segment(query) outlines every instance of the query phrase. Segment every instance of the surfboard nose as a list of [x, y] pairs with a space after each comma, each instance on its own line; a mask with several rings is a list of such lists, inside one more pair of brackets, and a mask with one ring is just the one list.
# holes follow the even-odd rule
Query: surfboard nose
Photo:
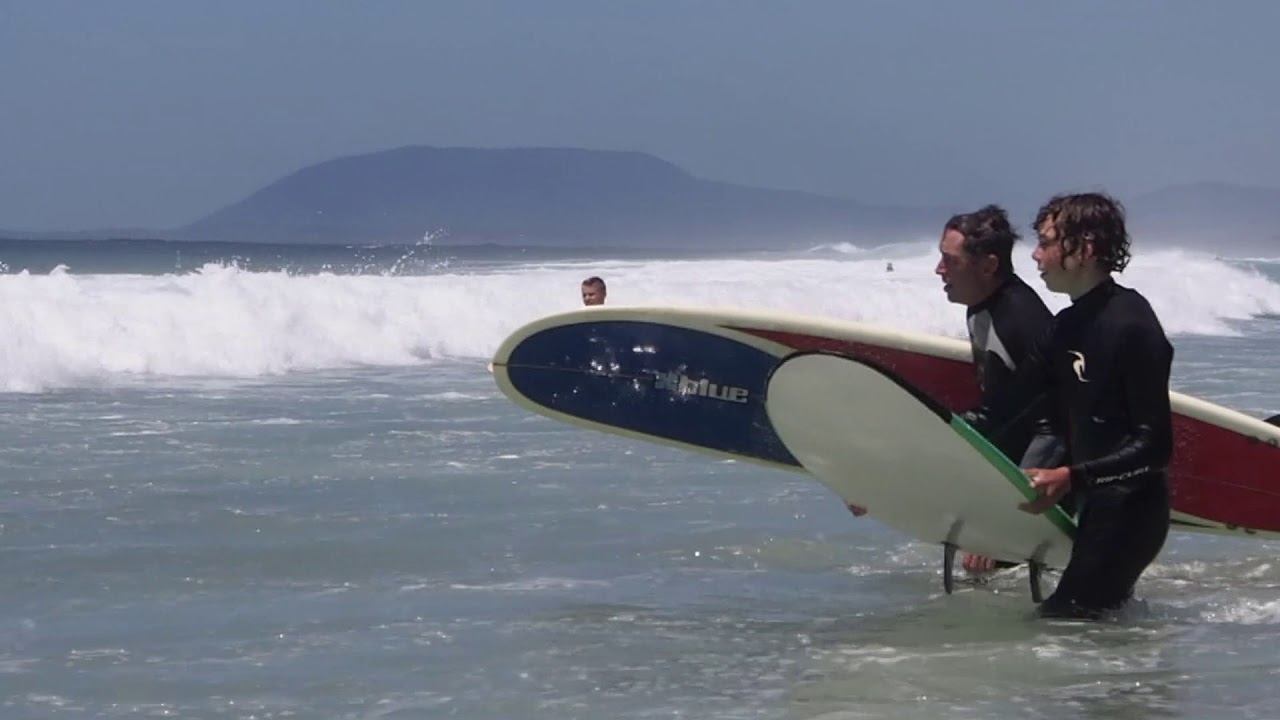
[[724, 334], [654, 322], [581, 319], [577, 322], [537, 329], [512, 344], [507, 355], [495, 361], [495, 377], [508, 395], [535, 411], [575, 424], [709, 452], [797, 468], [798, 464], [774, 432], [764, 409], [764, 388], [769, 373], [780, 357]]

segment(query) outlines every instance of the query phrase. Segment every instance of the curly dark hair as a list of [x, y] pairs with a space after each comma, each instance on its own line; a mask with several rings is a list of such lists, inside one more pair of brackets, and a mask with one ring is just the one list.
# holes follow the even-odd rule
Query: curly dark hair
[[964, 237], [962, 248], [971, 257], [979, 258], [988, 255], [994, 255], [998, 261], [996, 277], [1007, 277], [1013, 273], [1011, 256], [1012, 248], [1019, 236], [1010, 223], [1006, 211], [998, 205], [990, 204], [974, 212], [955, 215], [949, 219], [943, 231], [955, 231]]
[[1058, 239], [1062, 242], [1063, 258], [1081, 251], [1085, 243], [1090, 243], [1101, 266], [1112, 272], [1122, 272], [1131, 260], [1130, 241], [1125, 222], [1125, 211], [1121, 203], [1105, 193], [1058, 194], [1044, 204], [1037, 213], [1034, 226], [1038, 233], [1047, 221], [1056, 229]]

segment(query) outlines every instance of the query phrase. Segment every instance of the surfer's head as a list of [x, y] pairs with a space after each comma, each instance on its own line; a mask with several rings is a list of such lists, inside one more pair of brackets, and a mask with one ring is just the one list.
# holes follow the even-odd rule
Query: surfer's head
[[1102, 277], [1111, 273], [1123, 271], [1130, 259], [1130, 239], [1126, 229], [1124, 208], [1120, 203], [1106, 194], [1096, 192], [1054, 196], [1038, 210], [1035, 221], [1038, 243], [1033, 255], [1046, 286], [1052, 291], [1069, 293], [1074, 297], [1091, 287]]
[[942, 279], [949, 301], [970, 306], [979, 304], [993, 293], [1013, 272], [1011, 253], [1018, 236], [1010, 224], [1006, 211], [997, 205], [988, 205], [974, 212], [955, 215], [946, 223], [939, 247], [941, 257], [935, 271]]
[[604, 305], [607, 292], [606, 284], [600, 277], [592, 276], [583, 281], [581, 288], [582, 298], [584, 306]]

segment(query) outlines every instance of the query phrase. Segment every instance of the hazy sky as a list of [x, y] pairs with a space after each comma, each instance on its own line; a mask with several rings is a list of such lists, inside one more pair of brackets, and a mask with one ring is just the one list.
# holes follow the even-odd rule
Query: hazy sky
[[1055, 190], [1103, 186], [1123, 196], [1175, 183], [1209, 179], [1280, 187], [1280, 3], [1275, 0], [1127, 0], [1056, 2], [947, 0], [717, 1], [366, 0], [118, 1], [0, 0], [0, 227], [37, 230], [121, 226], [164, 227], [185, 224], [305, 165], [339, 156], [414, 144], [445, 146], [568, 146], [649, 151], [702, 177], [768, 187], [801, 189], [885, 203], [1033, 203]]

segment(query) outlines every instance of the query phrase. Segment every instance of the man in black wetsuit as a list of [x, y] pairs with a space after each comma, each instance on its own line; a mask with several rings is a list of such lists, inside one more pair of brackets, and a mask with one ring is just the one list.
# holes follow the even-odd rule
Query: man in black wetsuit
[[[984, 403], [1007, 383], [1032, 350], [1036, 341], [1047, 333], [1053, 316], [1037, 293], [1014, 273], [1011, 255], [1018, 236], [1010, 224], [1005, 209], [991, 204], [974, 212], [955, 215], [946, 223], [939, 245], [940, 259], [934, 271], [942, 278], [949, 301], [965, 305], [971, 349]], [[1048, 404], [1043, 400], [990, 435], [993, 444], [1022, 467], [1052, 467], [1065, 462], [1065, 448], [1048, 419]], [[973, 575], [994, 569], [997, 565], [991, 558], [965, 553], [961, 565]]]
[[1028, 469], [1040, 498], [1021, 507], [1029, 512], [1044, 512], [1071, 490], [1081, 506], [1073, 552], [1054, 593], [1039, 606], [1043, 616], [1096, 618], [1123, 605], [1132, 595], [1137, 579], [1162, 549], [1170, 523], [1170, 504], [1165, 469], [1172, 455], [1172, 422], [1169, 395], [1169, 381], [1173, 350], [1149, 302], [1134, 290], [1117, 285], [1111, 275], [1126, 268], [1130, 255], [1123, 208], [1106, 194], [1088, 193], [1054, 197], [1040, 209], [1035, 222], [1039, 241], [1033, 257], [1049, 290], [1070, 295], [1073, 304], [1056, 315], [1051, 332], [1039, 341], [1014, 378], [992, 399], [965, 416], [985, 433], [1001, 425], [1046, 391], [1054, 406], [1054, 416], [1065, 424], [1071, 464]]

